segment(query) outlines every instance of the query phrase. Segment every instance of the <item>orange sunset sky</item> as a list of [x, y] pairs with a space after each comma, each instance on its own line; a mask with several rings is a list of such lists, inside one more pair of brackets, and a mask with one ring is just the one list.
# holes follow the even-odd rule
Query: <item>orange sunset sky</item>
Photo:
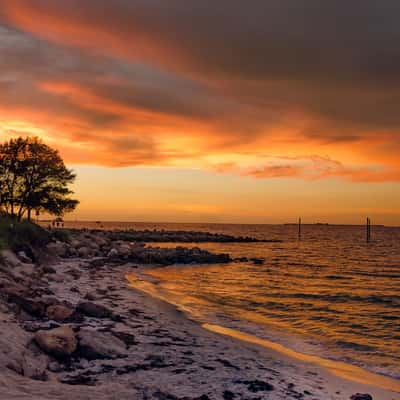
[[67, 218], [97, 220], [226, 222], [261, 223], [291, 222], [302, 216], [306, 222], [362, 223], [368, 214], [378, 223], [400, 226], [400, 24], [400, 4], [398, 0], [306, 1], [280, 0], [84, 0], [0, 0], [0, 139], [5, 140], [17, 136], [35, 135], [59, 149], [67, 164], [77, 172], [78, 178], [74, 188], [81, 203], [77, 211]]

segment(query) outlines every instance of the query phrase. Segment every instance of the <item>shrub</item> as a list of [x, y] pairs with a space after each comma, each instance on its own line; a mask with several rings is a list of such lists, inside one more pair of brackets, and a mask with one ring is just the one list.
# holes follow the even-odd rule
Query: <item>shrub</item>
[[56, 229], [52, 231], [52, 237], [56, 240], [63, 242], [69, 242], [70, 240], [70, 235], [71, 237], [70, 231], [63, 229]]
[[51, 236], [49, 232], [41, 227], [27, 220], [19, 222], [9, 217], [0, 216], [0, 248], [9, 248], [15, 251], [26, 250], [32, 247], [41, 247], [47, 244], [51, 240]]

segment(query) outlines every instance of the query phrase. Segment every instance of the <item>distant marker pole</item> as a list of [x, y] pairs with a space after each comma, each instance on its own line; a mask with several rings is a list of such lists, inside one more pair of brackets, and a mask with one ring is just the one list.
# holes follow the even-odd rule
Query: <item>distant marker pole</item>
[[367, 243], [370, 243], [371, 239], [371, 221], [369, 217], [367, 217], [366, 230], [366, 239]]
[[301, 240], [301, 226], [302, 222], [301, 218], [299, 218], [298, 225], [298, 240]]

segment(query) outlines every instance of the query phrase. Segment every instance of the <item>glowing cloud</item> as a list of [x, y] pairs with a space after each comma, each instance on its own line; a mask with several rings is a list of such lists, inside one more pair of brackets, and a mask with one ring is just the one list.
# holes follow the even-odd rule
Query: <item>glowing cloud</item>
[[70, 163], [115, 166], [176, 166], [201, 168], [262, 178], [297, 178], [312, 180], [335, 177], [358, 182], [400, 181], [400, 162], [397, 156], [400, 149], [400, 75], [398, 7], [396, 0], [384, 0], [379, 3], [379, 14], [374, 0], [345, 3], [329, 0], [321, 7], [320, 1], [296, 2], [289, 0], [253, 1], [250, 5], [237, 1], [202, 2], [170, 0], [167, 7], [157, 1], [59, 0], [0, 0], [0, 131], [3, 135], [38, 134], [57, 144]]

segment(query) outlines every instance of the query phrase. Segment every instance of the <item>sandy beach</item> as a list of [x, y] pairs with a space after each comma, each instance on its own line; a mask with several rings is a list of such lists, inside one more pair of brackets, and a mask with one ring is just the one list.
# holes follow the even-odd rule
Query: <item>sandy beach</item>
[[[66, 259], [59, 259], [49, 267], [36, 267], [17, 261], [11, 273], [7, 266], [2, 267], [1, 278], [2, 294], [1, 309], [0, 366], [1, 399], [167, 399], [327, 399], [344, 400], [357, 393], [369, 393], [374, 399], [395, 400], [400, 399], [400, 386], [398, 381], [368, 373], [354, 367], [322, 362], [316, 357], [306, 357], [255, 338], [216, 326], [201, 326], [175, 307], [146, 293], [145, 283], [140, 277], [149, 267], [132, 263], [100, 262], [98, 257], [75, 257]], [[38, 332], [51, 332], [60, 327], [70, 327], [79, 344], [69, 356], [57, 356], [38, 342]], [[30, 294], [29, 301], [17, 296], [24, 287], [29, 287]]]

